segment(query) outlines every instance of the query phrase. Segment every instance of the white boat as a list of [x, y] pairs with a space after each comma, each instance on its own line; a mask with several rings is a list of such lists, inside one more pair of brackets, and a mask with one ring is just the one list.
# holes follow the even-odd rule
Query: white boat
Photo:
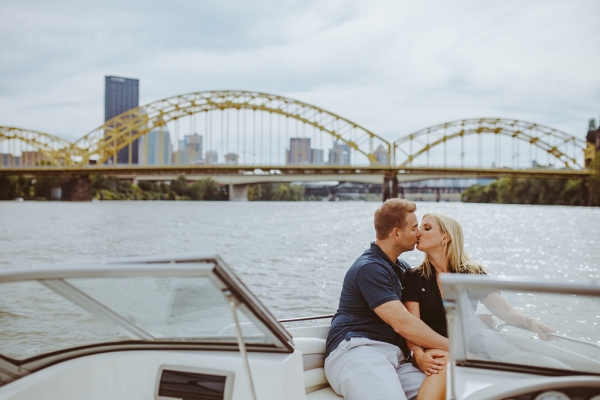
[[[0, 399], [28, 399], [203, 400], [207, 399], [310, 400], [340, 399], [329, 386], [323, 371], [325, 344], [330, 316], [300, 318], [277, 321], [272, 315], [217, 255], [196, 255], [183, 257], [160, 257], [49, 265], [36, 268], [0, 270]], [[565, 283], [545, 283], [456, 275], [444, 276], [444, 289], [449, 325], [452, 361], [448, 369], [448, 397], [452, 399], [600, 400], [600, 286]], [[469, 296], [476, 290], [499, 290], [514, 305], [542, 318], [557, 329], [556, 340], [545, 342], [535, 338], [531, 332], [504, 325], [495, 330], [486, 329], [474, 315], [473, 303]]]

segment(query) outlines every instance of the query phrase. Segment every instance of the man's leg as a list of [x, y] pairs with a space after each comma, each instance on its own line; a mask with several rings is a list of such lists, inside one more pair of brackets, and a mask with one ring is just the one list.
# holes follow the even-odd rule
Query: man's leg
[[403, 353], [401, 351], [398, 359], [399, 365], [396, 371], [407, 399], [412, 400], [416, 399], [421, 385], [426, 377], [427, 376], [411, 363], [405, 360]]
[[325, 359], [325, 373], [330, 384], [336, 393], [343, 396], [347, 400], [407, 400], [396, 371], [398, 367], [398, 348], [390, 344], [374, 341], [364, 338], [354, 338], [343, 342]]

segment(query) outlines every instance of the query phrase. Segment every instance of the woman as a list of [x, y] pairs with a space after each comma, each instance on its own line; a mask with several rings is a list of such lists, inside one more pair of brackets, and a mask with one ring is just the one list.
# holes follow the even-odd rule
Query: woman
[[[409, 312], [420, 318], [430, 327], [439, 334], [447, 337], [447, 330], [445, 312], [442, 301], [443, 291], [439, 277], [443, 273], [457, 273], [486, 274], [484, 268], [472, 261], [464, 251], [463, 233], [460, 224], [452, 218], [439, 214], [427, 214], [423, 216], [420, 229], [422, 234], [416, 247], [426, 254], [421, 265], [406, 274], [402, 300]], [[439, 361], [447, 362], [448, 353], [434, 349], [423, 349], [408, 341], [407, 345], [415, 365], [427, 375], [419, 391], [417, 399], [446, 399], [446, 371]], [[498, 292], [492, 292], [478, 298], [490, 311], [504, 321], [512, 325], [523, 326], [537, 333], [542, 340], [550, 339], [545, 333], [554, 331], [542, 322], [515, 309]], [[492, 321], [488, 315], [488, 323]]]

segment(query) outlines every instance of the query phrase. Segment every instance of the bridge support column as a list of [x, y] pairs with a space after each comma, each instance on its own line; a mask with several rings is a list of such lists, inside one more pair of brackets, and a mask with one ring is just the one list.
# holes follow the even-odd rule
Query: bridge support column
[[248, 201], [248, 185], [242, 184], [235, 185], [231, 184], [229, 186], [229, 201]]
[[385, 174], [384, 178], [383, 187], [383, 202], [389, 199], [398, 197], [398, 181], [396, 171], [392, 171], [394, 172], [389, 172]]
[[581, 184], [581, 194], [580, 205], [583, 206], [590, 206], [592, 202], [592, 198], [591, 193], [588, 186], [588, 180], [586, 179], [582, 179]]
[[439, 187], [437, 188], [436, 189], [436, 202], [440, 202], [441, 198], [441, 192]]
[[83, 176], [74, 176], [68, 177], [63, 181], [62, 192], [62, 200], [69, 201], [92, 201], [93, 193], [92, 188], [92, 184], [91, 180], [87, 174]]

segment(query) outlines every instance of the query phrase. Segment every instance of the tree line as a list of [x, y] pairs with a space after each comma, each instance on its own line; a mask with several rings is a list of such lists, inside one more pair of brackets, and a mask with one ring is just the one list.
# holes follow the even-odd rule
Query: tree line
[[600, 157], [597, 157], [591, 168], [596, 172], [592, 177], [586, 180], [556, 179], [508, 178], [502, 178], [487, 185], [474, 185], [466, 189], [461, 196], [462, 202], [478, 203], [523, 204], [556, 205], [581, 205], [582, 200], [592, 206], [600, 206]]
[[[213, 179], [209, 177], [190, 183], [184, 175], [167, 182], [160, 182], [140, 181], [136, 184], [113, 176], [99, 176], [91, 176], [92, 183], [93, 197], [99, 200], [165, 200], [169, 201], [184, 200], [207, 200], [218, 201], [229, 200], [228, 185], [221, 186]], [[0, 200], [12, 200], [18, 198], [26, 200], [51, 200], [51, 188], [62, 187], [64, 176], [41, 176], [34, 178], [19, 176], [0, 176]], [[304, 200], [304, 190], [302, 186], [287, 184], [274, 184], [269, 183], [250, 185], [248, 189], [248, 201], [297, 201]]]

